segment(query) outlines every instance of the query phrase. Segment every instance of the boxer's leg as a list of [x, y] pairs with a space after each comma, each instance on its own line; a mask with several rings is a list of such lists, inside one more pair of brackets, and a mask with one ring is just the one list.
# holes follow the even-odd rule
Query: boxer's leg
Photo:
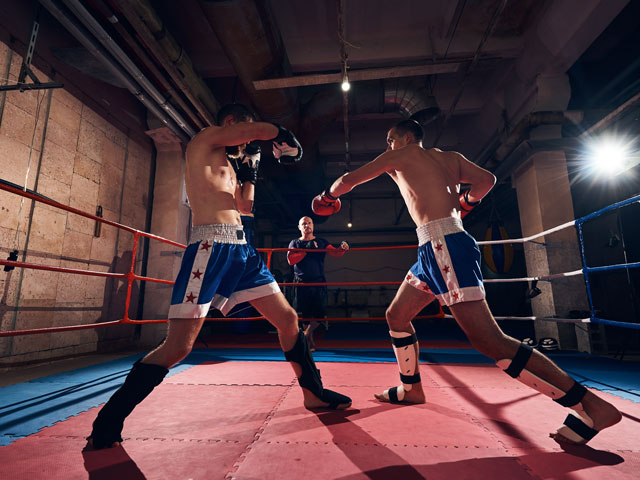
[[292, 365], [303, 391], [305, 407], [309, 409], [321, 408], [336, 409], [345, 409], [352, 405], [351, 399], [346, 396], [324, 388], [320, 374], [316, 366], [303, 333], [298, 327], [298, 318], [296, 313], [287, 302], [282, 293], [278, 293], [252, 300], [252, 305], [278, 329], [280, 342], [286, 358]]
[[425, 403], [425, 397], [419, 374], [419, 346], [411, 320], [427, 305], [433, 301], [435, 297], [425, 284], [422, 288], [418, 288], [405, 281], [401, 285], [386, 313], [394, 350], [398, 362], [402, 385], [388, 389], [380, 394], [374, 394], [377, 399], [384, 402], [402, 403]]

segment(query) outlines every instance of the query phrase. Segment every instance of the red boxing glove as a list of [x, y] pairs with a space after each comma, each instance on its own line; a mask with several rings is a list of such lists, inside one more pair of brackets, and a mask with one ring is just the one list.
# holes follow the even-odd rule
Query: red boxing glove
[[465, 190], [462, 194], [461, 192], [459, 199], [461, 211], [460, 214], [461, 220], [476, 206], [481, 203], [479, 201], [473, 202], [468, 199], [469, 194], [469, 190]]
[[329, 192], [325, 192], [315, 197], [312, 201], [312, 210], [315, 214], [323, 216], [328, 216], [336, 213], [340, 211], [341, 207], [341, 202], [339, 198], [332, 196]]

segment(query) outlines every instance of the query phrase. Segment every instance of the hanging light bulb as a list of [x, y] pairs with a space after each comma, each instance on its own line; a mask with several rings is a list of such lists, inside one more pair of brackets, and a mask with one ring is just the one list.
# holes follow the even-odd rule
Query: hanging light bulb
[[341, 85], [342, 90], [345, 92], [349, 91], [350, 89], [350, 84], [348, 79], [348, 75], [346, 71], [346, 69], [343, 76], [343, 81]]

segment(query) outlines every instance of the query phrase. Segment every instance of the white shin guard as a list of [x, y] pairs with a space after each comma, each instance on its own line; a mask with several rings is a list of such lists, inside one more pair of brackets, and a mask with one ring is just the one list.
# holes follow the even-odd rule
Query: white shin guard
[[544, 380], [524, 368], [533, 352], [533, 348], [526, 344], [522, 343], [513, 359], [503, 359], [496, 362], [499, 367], [512, 377], [539, 392], [551, 398], [560, 405], [574, 409], [575, 413], [568, 416], [563, 425], [557, 432], [575, 442], [584, 442], [589, 440], [598, 433], [593, 427], [594, 422], [585, 411], [581, 402], [587, 392], [586, 388], [577, 382], [566, 392]]
[[413, 388], [413, 384], [419, 383], [421, 381], [418, 369], [418, 343], [417, 336], [413, 333], [390, 331], [393, 348], [398, 364], [402, 385], [384, 391], [383, 394], [390, 402], [394, 403], [403, 401], [405, 394]]

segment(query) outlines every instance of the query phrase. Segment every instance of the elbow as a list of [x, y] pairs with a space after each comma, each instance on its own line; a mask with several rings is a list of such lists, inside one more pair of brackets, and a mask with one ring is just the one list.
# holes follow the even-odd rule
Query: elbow
[[257, 137], [261, 140], [270, 140], [274, 138], [278, 135], [278, 130], [276, 126], [271, 123], [262, 122], [253, 124], [258, 128]]

